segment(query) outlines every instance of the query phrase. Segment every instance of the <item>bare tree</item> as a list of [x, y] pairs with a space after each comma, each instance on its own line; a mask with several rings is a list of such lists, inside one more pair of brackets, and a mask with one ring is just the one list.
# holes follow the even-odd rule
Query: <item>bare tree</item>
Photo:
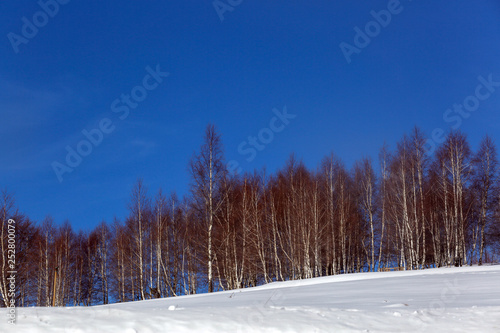
[[335, 205], [336, 192], [337, 172], [340, 163], [337, 158], [336, 159], [332, 153], [329, 156], [323, 159], [321, 166], [321, 175], [323, 179], [323, 191], [325, 210], [325, 217], [327, 229], [329, 233], [326, 252], [330, 253], [329, 260], [329, 267], [328, 274], [337, 274], [339, 270], [337, 251], [338, 227], [336, 222]]
[[148, 255], [147, 249], [146, 247], [147, 233], [150, 222], [150, 200], [147, 194], [147, 190], [143, 183], [143, 179], [139, 179], [132, 190], [129, 206], [130, 214], [127, 224], [133, 241], [133, 250], [135, 271], [137, 272], [138, 284], [138, 289], [139, 295], [142, 300], [146, 299], [145, 285], [146, 259]]
[[425, 199], [424, 191], [425, 181], [427, 171], [428, 159], [425, 154], [425, 137], [419, 128], [415, 127], [410, 138], [411, 156], [412, 193], [413, 201], [413, 217], [415, 221], [417, 248], [416, 247], [417, 257], [421, 257], [417, 263], [423, 268], [425, 267], [427, 246], [426, 242], [427, 222], [424, 203]]
[[223, 181], [226, 175], [224, 160], [223, 148], [220, 136], [217, 132], [214, 125], [208, 125], [205, 132], [204, 142], [202, 145], [199, 153], [194, 155], [190, 162], [191, 184], [191, 191], [199, 218], [203, 221], [206, 238], [206, 254], [208, 291], [212, 293], [213, 289], [215, 252], [213, 246], [213, 232], [216, 216], [221, 208], [225, 196], [220, 193], [224, 183]]
[[1, 306], [6, 306], [12, 296], [7, 295], [8, 247], [7, 222], [10, 217], [16, 219], [18, 290], [15, 296], [21, 306], [81, 305], [106, 304], [113, 300], [121, 302], [196, 293], [208, 287], [208, 292], [253, 286], [267, 282], [364, 271], [395, 265], [408, 269], [422, 269], [433, 263], [437, 266], [492, 261], [500, 252], [500, 173], [496, 148], [489, 136], [483, 140], [476, 154], [472, 153], [465, 135], [459, 132], [451, 132], [432, 158], [424, 155], [424, 136], [417, 128], [401, 139], [393, 153], [385, 145], [380, 153], [380, 174], [375, 172], [369, 159], [362, 159], [349, 170], [333, 154], [326, 157], [316, 171], [311, 171], [292, 154], [282, 169], [268, 176], [263, 172], [229, 177], [225, 169], [221, 139], [214, 126], [208, 125], [200, 151], [190, 161], [191, 195], [179, 200], [174, 192], [167, 198], [159, 191], [152, 205], [143, 181], [139, 179], [132, 190], [128, 206], [130, 214], [123, 223], [117, 220], [110, 226], [103, 222], [89, 232], [73, 232], [69, 220], [58, 226], [50, 216], [37, 225], [15, 207], [13, 196], [4, 190], [0, 195], [0, 248], [2, 252], [0, 278]]
[[[478, 151], [473, 160], [475, 168], [474, 182], [474, 186], [476, 197], [479, 202], [479, 212], [478, 214], [479, 220], [478, 226], [479, 230], [479, 255], [478, 264], [482, 266], [485, 247], [485, 229], [491, 225], [494, 216], [495, 196], [495, 181], [498, 174], [498, 159], [495, 145], [490, 137], [486, 136], [481, 143]], [[475, 250], [476, 242], [474, 242], [473, 246]]]
[[374, 220], [376, 212], [375, 200], [376, 194], [376, 177], [373, 169], [371, 159], [366, 158], [355, 164], [355, 182], [360, 200], [362, 215], [369, 225], [370, 229], [370, 254], [368, 262], [370, 271], [375, 271], [375, 222]]
[[387, 212], [387, 188], [389, 179], [388, 160], [390, 158], [387, 146], [385, 143], [379, 154], [380, 166], [380, 189], [378, 197], [378, 204], [380, 208], [380, 229], [379, 252], [377, 266], [379, 270], [381, 268], [381, 264], [384, 246], [384, 242], [385, 228]]
[[[443, 145], [439, 148], [438, 153], [443, 175], [443, 183], [445, 191], [441, 194], [445, 202], [445, 214], [448, 246], [453, 245], [451, 248], [452, 252], [449, 256], [448, 262], [452, 262], [457, 266], [461, 266], [466, 260], [466, 244], [465, 239], [471, 211], [469, 202], [466, 202], [467, 197], [466, 192], [472, 174], [471, 151], [465, 135], [459, 132], [452, 132], [447, 137]], [[450, 188], [448, 195], [448, 187]]]
[[153, 243], [155, 264], [151, 268], [154, 272], [156, 278], [154, 287], [150, 286], [155, 292], [156, 297], [160, 297], [164, 295], [164, 291], [163, 284], [169, 283], [169, 275], [167, 270], [169, 263], [169, 248], [168, 225], [168, 206], [166, 198], [160, 189], [155, 199], [154, 208], [154, 231], [151, 235], [151, 239]]
[[95, 252], [96, 251], [96, 259], [97, 270], [100, 287], [100, 299], [104, 305], [109, 303], [109, 257], [111, 238], [110, 229], [105, 221], [102, 221], [91, 233], [90, 237], [96, 240]]

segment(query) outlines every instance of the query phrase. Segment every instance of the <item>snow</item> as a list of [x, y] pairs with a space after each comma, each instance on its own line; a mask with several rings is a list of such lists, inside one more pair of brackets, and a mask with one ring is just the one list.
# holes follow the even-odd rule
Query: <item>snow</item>
[[170, 332], [375, 332], [500, 332], [500, 265], [491, 266], [432, 269], [413, 271], [362, 273], [274, 283], [258, 287], [239, 290], [91, 307], [43, 308], [17, 308], [17, 326], [8, 325], [7, 319], [0, 321], [0, 332], [24, 332], [28, 333], [49, 332], [83, 333], [110, 332], [137, 333]]

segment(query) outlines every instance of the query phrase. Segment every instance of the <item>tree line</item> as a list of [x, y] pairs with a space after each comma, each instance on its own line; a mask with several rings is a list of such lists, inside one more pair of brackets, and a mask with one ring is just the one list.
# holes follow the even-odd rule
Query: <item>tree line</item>
[[213, 125], [208, 125], [200, 149], [189, 162], [190, 194], [180, 199], [175, 193], [167, 194], [160, 190], [152, 196], [140, 178], [133, 187], [128, 204], [128, 217], [122, 221], [102, 222], [90, 232], [75, 231], [68, 221], [58, 226], [50, 216], [37, 223], [17, 209], [13, 195], [6, 190], [2, 191], [0, 201], [0, 244], [2, 251], [0, 278], [1, 306], [8, 306], [7, 220], [16, 220], [16, 305], [21, 306], [41, 306], [96, 305], [249, 287], [271, 282], [359, 272], [377, 271], [384, 267], [400, 267], [410, 270], [454, 265], [458, 266], [498, 261], [500, 250], [500, 173], [495, 143], [486, 135], [477, 151], [473, 152], [464, 133], [452, 131], [431, 157], [426, 154], [425, 137], [418, 127], [402, 138], [393, 150], [382, 146], [377, 163], [365, 157], [348, 169], [335, 154], [326, 155], [316, 169], [310, 170], [293, 155], [272, 175], [263, 170], [239, 175], [227, 172], [221, 136]]

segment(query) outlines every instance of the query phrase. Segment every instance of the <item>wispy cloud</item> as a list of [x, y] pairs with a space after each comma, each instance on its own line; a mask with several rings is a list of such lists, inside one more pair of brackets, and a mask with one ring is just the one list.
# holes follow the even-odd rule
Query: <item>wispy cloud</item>
[[133, 139], [129, 144], [131, 147], [132, 152], [138, 157], [142, 158], [152, 154], [156, 151], [157, 143], [153, 141], [149, 140], [139, 139]]
[[57, 106], [61, 104], [64, 98], [62, 93], [38, 89], [29, 88], [15, 83], [0, 79], [0, 108], [2, 116], [2, 120], [0, 123], [0, 130], [2, 134], [16, 134], [22, 131], [29, 131], [47, 125], [54, 114]]
[[44, 89], [33, 88], [0, 78], [0, 134], [3, 138], [0, 142], [0, 171], [5, 174], [10, 174], [14, 172], [33, 172], [37, 170], [42, 170], [46, 162], [44, 157], [48, 151], [55, 149], [52, 145], [44, 146], [43, 142], [47, 140], [45, 135], [50, 129], [57, 112], [66, 99], [64, 91], [52, 91]]

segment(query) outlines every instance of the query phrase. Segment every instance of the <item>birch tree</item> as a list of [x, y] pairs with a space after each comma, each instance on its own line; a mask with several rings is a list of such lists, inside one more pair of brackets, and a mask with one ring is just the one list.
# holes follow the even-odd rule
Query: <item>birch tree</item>
[[219, 134], [218, 134], [214, 125], [208, 125], [205, 132], [204, 140], [199, 153], [194, 155], [190, 162], [191, 186], [191, 191], [195, 205], [194, 207], [198, 214], [198, 218], [203, 222], [206, 239], [206, 255], [208, 292], [213, 292], [214, 288], [214, 265], [215, 255], [213, 244], [213, 235], [216, 216], [221, 208], [224, 197], [220, 192], [223, 187], [223, 180], [226, 175], [222, 142]]
[[138, 179], [132, 190], [129, 205], [130, 216], [129, 216], [127, 225], [132, 238], [133, 248], [133, 262], [138, 281], [137, 280], [139, 296], [141, 300], [146, 299], [145, 285], [146, 259], [148, 255], [146, 245], [148, 225], [150, 221], [150, 200], [147, 194], [147, 190], [143, 183], [143, 179]]
[[376, 177], [373, 169], [371, 159], [366, 158], [355, 164], [355, 182], [360, 200], [361, 210], [362, 210], [364, 219], [368, 222], [370, 230], [370, 253], [368, 262], [370, 271], [375, 271], [375, 220], [376, 208], [375, 204], [376, 190]]
[[[482, 266], [485, 247], [485, 231], [492, 223], [494, 216], [495, 200], [497, 199], [495, 195], [495, 181], [498, 174], [498, 159], [495, 145], [490, 137], [486, 136], [482, 141], [480, 145], [479, 150], [475, 156], [473, 161], [475, 169], [474, 182], [475, 197], [478, 201], [479, 206], [478, 219], [478, 231], [475, 235], [479, 235], [479, 255], [478, 264]], [[472, 246], [476, 247], [476, 241]]]

